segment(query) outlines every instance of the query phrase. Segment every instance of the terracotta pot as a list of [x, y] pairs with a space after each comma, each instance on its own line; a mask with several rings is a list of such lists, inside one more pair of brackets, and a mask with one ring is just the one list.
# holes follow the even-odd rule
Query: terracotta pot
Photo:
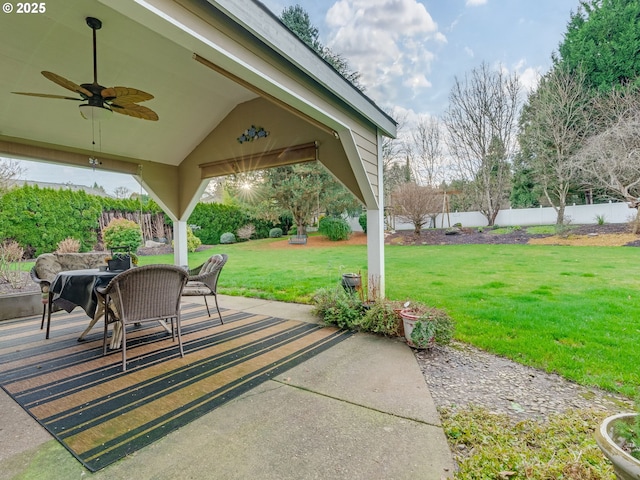
[[614, 440], [614, 429], [616, 424], [620, 422], [629, 422], [634, 420], [637, 414], [629, 413], [610, 416], [606, 418], [595, 432], [595, 438], [598, 445], [606, 457], [610, 460], [613, 465], [616, 475], [619, 480], [640, 480], [640, 460], [636, 459], [620, 448]]

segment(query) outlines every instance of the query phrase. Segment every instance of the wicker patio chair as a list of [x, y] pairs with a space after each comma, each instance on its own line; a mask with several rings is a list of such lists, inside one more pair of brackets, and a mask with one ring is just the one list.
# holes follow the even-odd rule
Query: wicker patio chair
[[209, 318], [211, 316], [207, 300], [207, 295], [212, 295], [214, 298], [219, 317], [222, 325], [223, 321], [217, 299], [217, 285], [220, 273], [228, 258], [227, 254], [216, 254], [209, 258], [204, 264], [189, 271], [189, 277], [188, 282], [183, 292], [183, 296], [203, 296]]
[[160, 321], [171, 320], [171, 330], [174, 341], [177, 333], [180, 355], [184, 356], [181, 334], [180, 309], [181, 296], [188, 277], [187, 272], [181, 267], [169, 265], [148, 265], [124, 271], [113, 278], [107, 286], [96, 288], [97, 293], [102, 296], [101, 300], [109, 307], [105, 309], [105, 319], [103, 341], [103, 354], [106, 356], [108, 325], [114, 323], [114, 335], [121, 335], [122, 363], [123, 371], [126, 371], [127, 361], [127, 335], [126, 331], [127, 325], [150, 321]]

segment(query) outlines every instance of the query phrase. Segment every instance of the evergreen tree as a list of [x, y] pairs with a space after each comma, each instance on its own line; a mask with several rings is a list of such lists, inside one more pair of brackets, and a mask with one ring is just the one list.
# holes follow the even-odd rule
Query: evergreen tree
[[640, 0], [589, 0], [580, 2], [579, 10], [571, 15], [564, 38], [554, 58], [556, 64], [563, 64], [571, 73], [581, 68], [585, 74], [588, 87], [602, 91], [608, 91], [619, 86], [638, 83], [640, 72], [640, 30]]

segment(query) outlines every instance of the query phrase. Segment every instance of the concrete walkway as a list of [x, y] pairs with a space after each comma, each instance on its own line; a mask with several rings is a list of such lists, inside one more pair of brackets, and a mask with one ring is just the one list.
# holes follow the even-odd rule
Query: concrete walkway
[[[94, 474], [87, 471], [56, 441], [1, 390], [0, 399], [0, 478], [69, 479], [209, 479], [323, 479], [410, 479], [437, 480], [453, 476], [453, 461], [433, 402], [413, 354], [403, 342], [359, 333], [263, 384], [134, 454]], [[234, 297], [220, 297], [220, 305], [227, 308], [317, 323], [308, 306]]]

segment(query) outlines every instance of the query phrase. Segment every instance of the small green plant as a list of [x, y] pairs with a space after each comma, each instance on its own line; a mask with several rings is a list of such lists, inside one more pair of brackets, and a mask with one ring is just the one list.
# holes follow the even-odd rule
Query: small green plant
[[320, 220], [318, 228], [318, 232], [324, 235], [330, 240], [334, 241], [347, 240], [352, 232], [350, 226], [345, 219], [337, 217], [325, 217]]
[[400, 302], [393, 302], [382, 299], [378, 299], [369, 306], [360, 322], [360, 327], [362, 330], [380, 334], [387, 336], [398, 336], [401, 319], [397, 312], [401, 307]]
[[[191, 226], [187, 226], [187, 248], [189, 252], [195, 252], [202, 244], [201, 239], [194, 234]], [[175, 245], [175, 241], [172, 241], [172, 247], [176, 246]]]
[[640, 460], [640, 397], [637, 397], [635, 402], [637, 415], [629, 422], [618, 421], [614, 427], [614, 433], [616, 437], [616, 443], [625, 451], [638, 460]]
[[410, 336], [413, 343], [419, 348], [425, 348], [429, 346], [434, 340], [436, 332], [436, 325], [433, 321], [426, 319], [422, 320], [418, 320], [415, 324]]
[[477, 232], [479, 233], [483, 233], [484, 231], [484, 227], [481, 226], [477, 228]]
[[102, 231], [104, 246], [109, 249], [124, 247], [132, 252], [136, 252], [138, 248], [142, 245], [142, 232], [140, 226], [133, 221], [122, 218], [117, 218], [112, 220]]
[[236, 238], [234, 234], [230, 232], [226, 232], [221, 235], [220, 239], [220, 243], [223, 244], [231, 244], [236, 243]]
[[455, 327], [453, 321], [446, 311], [418, 302], [409, 304], [408, 308], [410, 312], [419, 317], [415, 324], [411, 334], [411, 341], [420, 348], [424, 348], [428, 346], [433, 342], [443, 345], [450, 343], [454, 333]]
[[335, 325], [341, 328], [354, 329], [359, 325], [363, 316], [363, 307], [359, 296], [354, 293], [349, 293], [340, 286], [333, 288], [324, 288], [317, 291], [314, 295], [312, 301], [314, 305], [313, 312], [321, 318], [326, 324]]
[[76, 253], [80, 251], [81, 246], [80, 241], [70, 237], [67, 238], [59, 242], [57, 246], [56, 253]]
[[606, 220], [604, 214], [598, 214], [600, 215], [596, 215], [596, 218], [595, 216], [598, 225], [604, 225]]
[[358, 221], [365, 234], [367, 233], [367, 214], [365, 213], [361, 213], [363, 214], [360, 214]]
[[272, 238], [279, 238], [283, 236], [283, 231], [281, 228], [275, 227], [276, 228], [272, 228], [269, 232], [269, 237]]

